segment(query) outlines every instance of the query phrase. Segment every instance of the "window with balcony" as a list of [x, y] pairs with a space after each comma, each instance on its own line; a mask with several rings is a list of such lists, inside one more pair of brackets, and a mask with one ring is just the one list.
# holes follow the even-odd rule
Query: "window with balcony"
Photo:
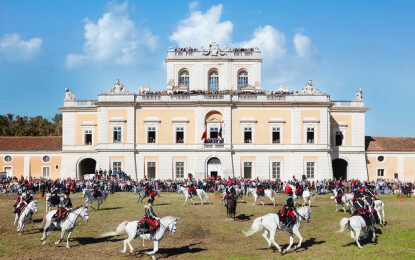
[[154, 179], [156, 178], [156, 162], [147, 162], [147, 178]]
[[209, 77], [208, 88], [209, 91], [218, 91], [219, 89], [219, 75], [217, 71], [213, 71], [209, 73]]
[[156, 127], [148, 127], [147, 132], [147, 143], [156, 143]]
[[272, 162], [272, 179], [281, 179], [281, 162]]
[[316, 143], [314, 142], [315, 138], [315, 131], [314, 127], [308, 127], [307, 130], [307, 136], [306, 134], [307, 139], [307, 143], [312, 144]]
[[252, 178], [252, 162], [244, 162], [243, 169], [244, 177], [245, 179], [249, 179]]
[[281, 135], [280, 128], [278, 127], [273, 127], [272, 130], [272, 143], [276, 143], [277, 144], [281, 143], [281, 138], [280, 140]]
[[343, 137], [344, 139], [342, 131], [336, 131], [335, 138], [335, 145], [337, 146], [341, 146], [343, 143]]
[[189, 87], [189, 72], [186, 70], [182, 70], [179, 75], [179, 84], [180, 86], [184, 86]]
[[121, 143], [122, 135], [122, 130], [121, 126], [114, 126], [113, 129], [113, 143]]
[[314, 179], [315, 167], [315, 162], [307, 162], [306, 165], [306, 177], [309, 179]]
[[247, 71], [243, 70], [238, 73], [238, 90], [241, 90], [241, 88], [247, 85], [248, 85], [248, 75]]
[[218, 138], [219, 130], [217, 127], [211, 127], [210, 130], [210, 139], [214, 139]]
[[252, 143], [252, 127], [244, 127], [244, 143]]
[[85, 130], [84, 133], [84, 145], [92, 145], [92, 130]]
[[176, 162], [176, 170], [175, 168], [176, 172], [176, 178], [184, 178], [185, 165], [184, 164], [186, 163], [182, 162]]
[[176, 130], [176, 134], [175, 139], [176, 143], [184, 143], [184, 127], [177, 127]]

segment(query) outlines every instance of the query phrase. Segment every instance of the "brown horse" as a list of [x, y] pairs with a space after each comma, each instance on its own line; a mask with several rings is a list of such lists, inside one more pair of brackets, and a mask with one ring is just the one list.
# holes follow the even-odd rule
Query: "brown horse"
[[237, 202], [237, 198], [233, 196], [232, 197], [228, 197], [226, 200], [227, 216], [227, 218], [231, 218], [231, 219], [235, 220], [236, 210]]

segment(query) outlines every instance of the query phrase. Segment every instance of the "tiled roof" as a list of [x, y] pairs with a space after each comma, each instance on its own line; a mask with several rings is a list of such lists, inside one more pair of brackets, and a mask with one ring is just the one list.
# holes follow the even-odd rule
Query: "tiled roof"
[[366, 136], [365, 139], [365, 147], [366, 151], [402, 151], [415, 152], [415, 137], [384, 137]]
[[11, 137], [0, 137], [0, 151], [62, 151], [62, 136], [42, 136], [38, 137], [16, 136]]

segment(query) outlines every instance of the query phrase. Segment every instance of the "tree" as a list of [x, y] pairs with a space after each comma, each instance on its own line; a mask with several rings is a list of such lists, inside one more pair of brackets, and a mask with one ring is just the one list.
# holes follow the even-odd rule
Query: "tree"
[[9, 113], [6, 115], [0, 115], [0, 136], [62, 136], [62, 114], [56, 114], [52, 119], [53, 123], [41, 116], [38, 116], [29, 118], [26, 116], [21, 117], [20, 115], [15, 116]]

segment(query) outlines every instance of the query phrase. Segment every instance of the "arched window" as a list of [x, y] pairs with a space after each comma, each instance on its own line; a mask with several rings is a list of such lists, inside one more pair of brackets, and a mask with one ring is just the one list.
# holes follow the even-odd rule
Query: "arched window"
[[209, 75], [208, 90], [211, 91], [215, 91], [219, 90], [219, 76], [217, 71], [215, 70], [209, 73]]
[[247, 85], [248, 85], [248, 75], [247, 71], [243, 70], [238, 73], [238, 90], [239, 90], [243, 87]]
[[179, 74], [179, 84], [180, 86], [184, 86], [189, 87], [189, 72], [186, 70], [182, 70]]

